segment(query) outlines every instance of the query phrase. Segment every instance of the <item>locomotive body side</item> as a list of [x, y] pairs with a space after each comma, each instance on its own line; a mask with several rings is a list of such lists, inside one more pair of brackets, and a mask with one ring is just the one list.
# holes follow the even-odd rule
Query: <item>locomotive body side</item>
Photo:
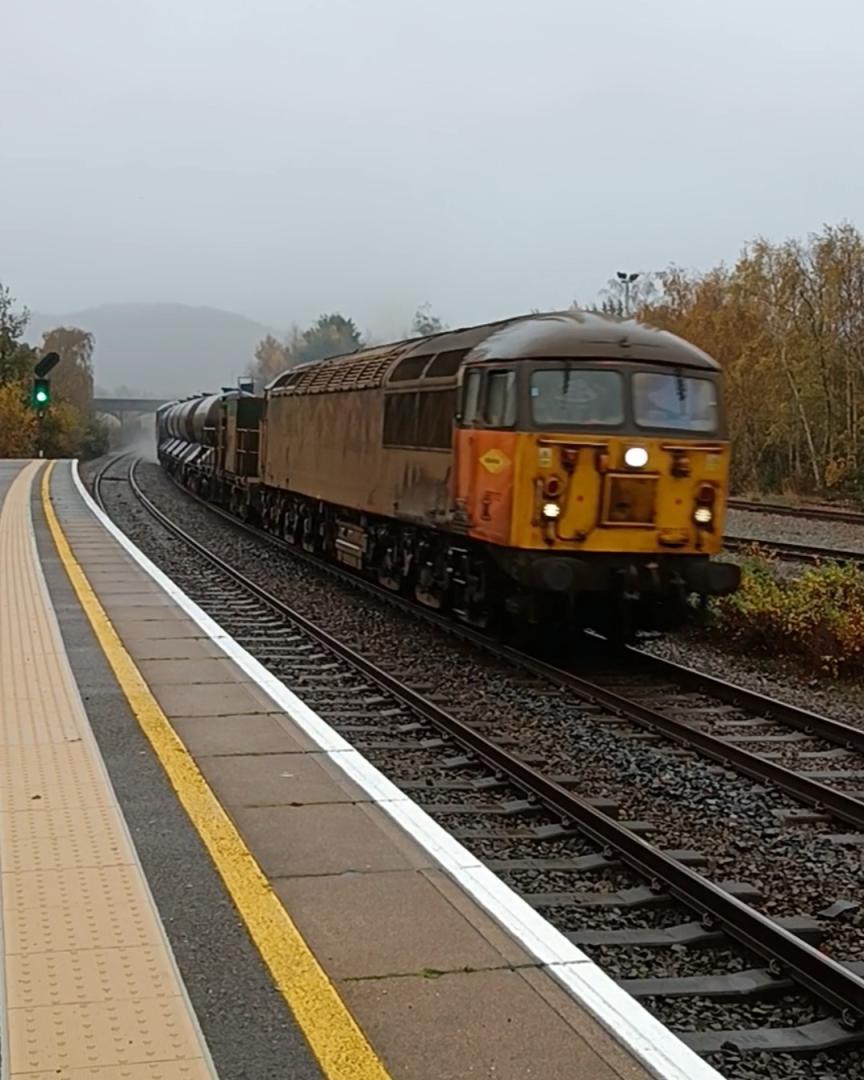
[[295, 369], [268, 389], [263, 427], [262, 482], [273, 491], [286, 491], [358, 512], [425, 523], [441, 520], [450, 502], [453, 408], [445, 413], [440, 447], [401, 447], [398, 453], [387, 439], [388, 403], [383, 390], [385, 374], [403, 350], [392, 348], [367, 352], [353, 359], [327, 361], [326, 382], [314, 365], [309, 370]]

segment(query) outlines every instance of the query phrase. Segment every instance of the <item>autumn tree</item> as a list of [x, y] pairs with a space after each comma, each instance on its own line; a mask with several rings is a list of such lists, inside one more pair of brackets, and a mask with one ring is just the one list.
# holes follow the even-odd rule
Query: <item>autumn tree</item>
[[254, 358], [250, 373], [255, 379], [259, 386], [265, 386], [291, 365], [291, 353], [288, 345], [280, 342], [272, 335], [268, 334], [258, 344], [255, 349]]
[[324, 359], [334, 356], [352, 352], [362, 345], [361, 334], [353, 321], [335, 313], [320, 316], [314, 325], [304, 332], [296, 354], [297, 363]]
[[256, 346], [253, 359], [249, 364], [248, 373], [253, 379], [256, 391], [260, 391], [281, 373], [300, 362], [300, 356], [304, 341], [303, 333], [298, 325], [294, 324], [285, 339], [281, 341], [271, 334], [267, 334]]
[[733, 449], [734, 480], [741, 489], [820, 491], [831, 488], [864, 490], [864, 239], [854, 226], [827, 226], [803, 240], [790, 240], [777, 244], [759, 238], [746, 246], [732, 267], [719, 266], [703, 274], [691, 274], [674, 267], [659, 276], [663, 295], [646, 305], [641, 314], [649, 321], [694, 342], [716, 358], [723, 367]]
[[[660, 276], [654, 272], [633, 274], [633, 281], [624, 281], [618, 277], [610, 278], [594, 303], [588, 306], [590, 310], [617, 317], [626, 317], [640, 311], [658, 297], [661, 291]], [[570, 307], [578, 309], [584, 306], [575, 301]]]
[[60, 356], [60, 362], [52, 373], [52, 387], [55, 397], [71, 404], [83, 414], [88, 412], [92, 407], [94, 385], [93, 372], [93, 361], [94, 339], [91, 333], [76, 327], [58, 327], [43, 334], [42, 353], [55, 352]]
[[21, 341], [29, 320], [29, 313], [26, 306], [16, 310], [16, 302], [9, 288], [0, 283], [0, 458], [28, 457], [34, 453], [36, 428], [35, 417], [28, 401], [28, 396], [33, 367], [37, 357], [36, 351]]
[[412, 319], [411, 328], [411, 336], [428, 336], [439, 333], [447, 328], [439, 316], [433, 314], [430, 303], [426, 302], [417, 308]]
[[257, 389], [261, 390], [282, 372], [295, 365], [353, 352], [363, 344], [360, 332], [353, 321], [338, 314], [321, 315], [314, 325], [303, 331], [295, 324], [285, 340], [281, 342], [271, 334], [266, 335], [256, 346], [253, 359], [249, 366], [249, 373], [253, 378]]
[[33, 366], [37, 358], [36, 352], [21, 340], [29, 320], [29, 310], [25, 307], [15, 310], [16, 301], [12, 296], [9, 288], [0, 283], [0, 385], [6, 385], [12, 382], [25, 380], [31, 375]]
[[95, 456], [107, 450], [107, 431], [93, 414], [93, 336], [79, 328], [60, 327], [43, 335], [42, 352], [56, 351], [61, 361], [51, 373], [53, 403], [45, 412], [37, 432], [37, 418], [29, 400], [34, 366], [40, 354], [21, 340], [30, 318], [27, 308], [15, 309], [15, 302], [8, 288], [0, 284], [0, 457], [30, 456], [35, 452], [37, 433], [43, 451], [49, 456]]
[[0, 385], [0, 458], [32, 457], [35, 449], [36, 421], [35, 414], [27, 402], [25, 387], [18, 381], [10, 381]]

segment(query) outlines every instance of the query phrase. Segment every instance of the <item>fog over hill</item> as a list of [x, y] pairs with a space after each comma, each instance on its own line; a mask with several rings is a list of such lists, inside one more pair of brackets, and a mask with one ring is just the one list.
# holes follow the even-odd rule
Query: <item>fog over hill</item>
[[121, 391], [150, 396], [177, 396], [236, 384], [237, 377], [246, 371], [258, 341], [269, 332], [279, 333], [244, 316], [220, 309], [164, 303], [128, 303], [107, 305], [56, 315], [33, 312], [26, 336], [31, 343], [39, 345], [44, 331], [60, 325], [76, 326], [91, 332], [95, 339], [94, 361], [95, 379], [99, 391], [111, 394]]

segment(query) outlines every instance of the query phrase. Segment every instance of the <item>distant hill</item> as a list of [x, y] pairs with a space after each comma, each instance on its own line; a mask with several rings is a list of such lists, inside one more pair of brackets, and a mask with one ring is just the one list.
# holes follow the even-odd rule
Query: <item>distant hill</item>
[[218, 309], [172, 304], [127, 303], [106, 305], [60, 315], [32, 314], [26, 337], [30, 343], [39, 344], [44, 331], [60, 325], [73, 325], [92, 332], [95, 339], [94, 363], [96, 384], [101, 393], [132, 392], [149, 396], [177, 396], [236, 384], [237, 377], [246, 371], [258, 341], [272, 330], [243, 316]]

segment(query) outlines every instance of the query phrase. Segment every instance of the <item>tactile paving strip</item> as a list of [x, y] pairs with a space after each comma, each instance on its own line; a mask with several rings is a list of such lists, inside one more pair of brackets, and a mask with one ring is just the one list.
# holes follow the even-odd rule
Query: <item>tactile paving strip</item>
[[40, 467], [35, 462], [21, 471], [9, 488], [0, 515], [0, 833], [0, 883], [7, 1042], [3, 1049], [9, 1078], [80, 1080], [212, 1080], [215, 1074], [133, 849], [74, 682], [38, 561], [30, 514], [30, 490]]

